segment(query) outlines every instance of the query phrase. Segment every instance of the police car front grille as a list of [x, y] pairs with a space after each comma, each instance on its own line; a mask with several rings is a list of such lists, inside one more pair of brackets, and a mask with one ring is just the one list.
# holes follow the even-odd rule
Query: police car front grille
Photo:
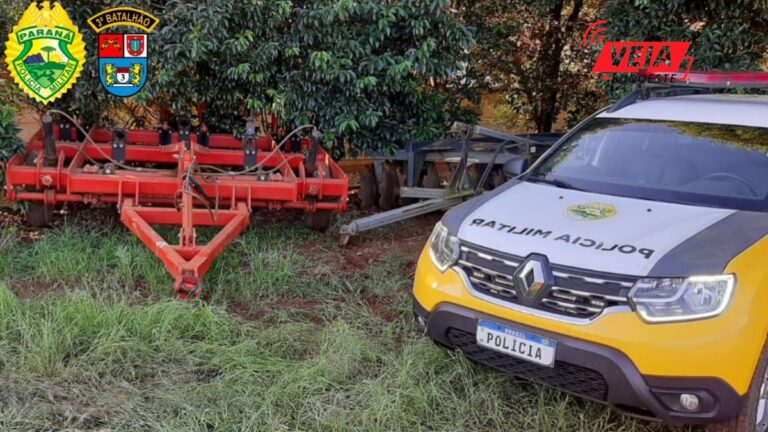
[[[636, 280], [635, 278], [615, 275], [606, 275], [582, 274], [560, 266], [552, 265], [556, 283], [535, 308], [544, 311], [574, 318], [591, 319], [597, 317], [607, 308], [628, 305], [627, 295]], [[464, 244], [457, 264], [464, 272], [475, 290], [485, 295], [510, 303], [519, 304], [513, 275], [524, 258], [506, 255], [477, 246]]]
[[595, 370], [565, 362], [556, 360], [554, 367], [545, 367], [483, 347], [477, 344], [475, 334], [452, 328], [447, 333], [448, 340], [453, 347], [463, 352], [466, 357], [516, 377], [553, 387], [584, 397], [599, 401], [605, 401], [607, 397], [608, 385], [602, 374]]

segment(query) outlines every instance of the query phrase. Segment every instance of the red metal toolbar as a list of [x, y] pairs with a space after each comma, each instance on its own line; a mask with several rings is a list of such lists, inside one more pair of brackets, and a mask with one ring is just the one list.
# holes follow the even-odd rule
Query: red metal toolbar
[[[6, 166], [6, 195], [9, 200], [39, 202], [48, 209], [65, 202], [116, 203], [123, 222], [164, 264], [175, 280], [176, 291], [181, 298], [199, 294], [200, 280], [226, 246], [248, 227], [251, 208], [300, 209], [316, 222], [309, 224], [320, 229], [326, 228], [327, 212], [346, 211], [348, 203], [348, 178], [323, 148], [305, 139], [298, 141], [300, 148], [288, 153], [279, 148], [271, 137], [262, 135], [251, 141], [244, 142], [230, 135], [209, 135], [206, 145], [198, 144], [195, 134], [171, 134], [170, 144], [161, 145], [161, 133], [151, 131], [127, 131], [122, 148], [109, 130], [92, 130], [85, 142], [55, 140], [55, 157], [47, 153], [42, 129], [28, 143], [25, 154], [14, 156]], [[154, 230], [153, 225], [180, 226], [178, 244], [169, 244]], [[207, 245], [197, 243], [196, 226], [216, 226], [222, 228]], [[67, 134], [57, 129], [52, 132], [54, 138], [77, 136], [74, 130]], [[250, 160], [246, 154], [249, 147], [257, 153]]]

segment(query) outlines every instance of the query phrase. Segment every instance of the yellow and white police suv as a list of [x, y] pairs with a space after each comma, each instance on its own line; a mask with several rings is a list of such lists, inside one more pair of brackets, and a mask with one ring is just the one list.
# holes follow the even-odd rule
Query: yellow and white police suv
[[[449, 211], [435, 228], [419, 259], [414, 288], [414, 312], [429, 337], [442, 346], [460, 350], [469, 358], [502, 371], [607, 404], [630, 415], [676, 423], [708, 423], [713, 430], [743, 431], [768, 430], [768, 386], [766, 336], [768, 332], [768, 96], [711, 94], [711, 88], [733, 86], [733, 81], [756, 81], [743, 86], [766, 87], [767, 76], [754, 74], [692, 74], [688, 86], [644, 86], [612, 107], [597, 113], [568, 133], [532, 167], [500, 187]], [[507, 176], [521, 173], [524, 164], [512, 161], [505, 166]]]

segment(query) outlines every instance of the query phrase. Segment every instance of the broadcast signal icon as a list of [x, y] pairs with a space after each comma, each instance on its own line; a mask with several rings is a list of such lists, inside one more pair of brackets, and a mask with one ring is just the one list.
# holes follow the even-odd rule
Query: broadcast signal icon
[[608, 36], [605, 35], [606, 29], [605, 24], [607, 24], [607, 20], [599, 20], [594, 22], [589, 25], [584, 33], [582, 38], [583, 46], [588, 47], [586, 46], [602, 45]]

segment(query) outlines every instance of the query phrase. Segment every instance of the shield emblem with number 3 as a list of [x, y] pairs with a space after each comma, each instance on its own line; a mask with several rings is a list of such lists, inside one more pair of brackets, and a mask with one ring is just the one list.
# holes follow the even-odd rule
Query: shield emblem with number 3
[[99, 35], [99, 73], [103, 87], [114, 96], [129, 97], [134, 95], [142, 89], [146, 81], [148, 73], [147, 68], [147, 34], [138, 34], [103, 33]]

